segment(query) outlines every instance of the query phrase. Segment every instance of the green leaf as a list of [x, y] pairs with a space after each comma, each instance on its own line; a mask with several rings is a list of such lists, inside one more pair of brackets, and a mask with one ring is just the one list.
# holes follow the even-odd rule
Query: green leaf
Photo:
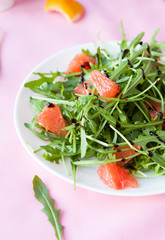
[[57, 96], [51, 91], [46, 91], [38, 87], [34, 87], [30, 89], [32, 90], [32, 91], [41, 95], [42, 95], [52, 98], [57, 98]]
[[153, 154], [151, 158], [152, 158], [152, 160], [156, 162], [158, 164], [164, 168], [165, 168], [165, 159], [161, 156], [154, 152], [151, 154]]
[[96, 60], [96, 62], [98, 69], [101, 65], [101, 54], [100, 47], [98, 47], [97, 49], [97, 53], [96, 57], [97, 55]]
[[121, 20], [120, 22], [120, 31], [122, 35], [122, 40], [120, 44], [120, 49], [123, 50], [127, 49], [127, 42], [125, 38], [125, 35], [123, 26], [123, 22]]
[[156, 40], [155, 39], [160, 29], [156, 29], [151, 38], [150, 43], [151, 44], [153, 44]]
[[[81, 158], [83, 158], [86, 154], [87, 147], [87, 143], [85, 131], [83, 127], [81, 127]], [[85, 119], [83, 119], [82, 122], [82, 126], [83, 126]]]
[[76, 174], [77, 166], [75, 165], [73, 165], [72, 161], [71, 163], [72, 169], [73, 179], [74, 189], [76, 189]]
[[[151, 129], [152, 131], [154, 130], [149, 128], [143, 131], [143, 135], [139, 135], [137, 139], [136, 137], [135, 143], [136, 141], [136, 144], [142, 145], [141, 146], [145, 151], [148, 147], [147, 145], [150, 143], [155, 143], [160, 144], [164, 149], [165, 147], [164, 143], [160, 142], [160, 141], [157, 137], [153, 136], [152, 137], [149, 133]], [[165, 132], [163, 131], [158, 131], [156, 132], [161, 139], [165, 141]]]
[[96, 133], [97, 129], [97, 124], [92, 120], [90, 120], [87, 124], [93, 133]]
[[129, 48], [135, 47], [134, 48], [138, 45], [136, 44], [139, 44], [140, 41], [143, 37], [145, 33], [143, 32], [139, 34], [131, 41], [131, 42], [129, 46]]
[[78, 84], [80, 80], [80, 78], [76, 76], [71, 76], [70, 78], [67, 74], [66, 76], [68, 80], [68, 81], [63, 82], [59, 81], [55, 82], [52, 87], [52, 91], [55, 93], [59, 93], [61, 89], [62, 84], [63, 85], [66, 92], [73, 92], [73, 88], [75, 88]]
[[57, 73], [51, 73], [51, 76], [48, 77], [48, 74], [37, 73], [33, 73], [40, 76], [41, 77], [37, 80], [35, 80], [28, 82], [24, 84], [24, 87], [31, 88], [37, 87], [42, 85], [43, 83], [47, 82], [49, 83], [54, 81], [56, 77], [60, 76], [62, 74], [59, 72], [55, 72]]
[[93, 56], [89, 50], [87, 49], [82, 49], [82, 53], [84, 53], [88, 55]]
[[30, 102], [35, 110], [36, 114], [41, 113], [39, 112], [43, 112], [42, 111], [45, 106], [43, 102], [43, 101], [36, 99], [35, 99], [31, 97], [30, 98]]
[[[134, 95], [134, 89], [137, 90], [135, 89], [137, 85], [141, 82], [142, 78], [142, 73], [141, 69], [138, 69], [136, 72], [136, 76], [135, 77], [132, 81], [129, 87], [125, 93], [124, 92], [124, 97], [126, 97]], [[135, 93], [136, 95], [136, 92]]]
[[33, 97], [33, 99], [44, 100], [42, 101], [50, 102], [56, 104], [65, 104], [70, 106], [74, 106], [75, 104], [75, 102], [71, 102], [64, 100], [59, 100], [51, 98], [39, 97]]
[[54, 199], [51, 198], [49, 194], [48, 190], [46, 186], [38, 176], [36, 175], [33, 180], [33, 188], [35, 195], [36, 199], [43, 204], [44, 208], [42, 210], [47, 216], [49, 221], [52, 225], [55, 231], [55, 234], [58, 240], [62, 240], [62, 233], [63, 227], [60, 223], [59, 221], [60, 213], [61, 210], [56, 210], [54, 206]]

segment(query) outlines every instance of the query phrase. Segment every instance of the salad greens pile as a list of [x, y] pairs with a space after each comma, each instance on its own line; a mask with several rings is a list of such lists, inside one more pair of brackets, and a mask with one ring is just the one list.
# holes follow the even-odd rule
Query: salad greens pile
[[[75, 183], [76, 179], [76, 170], [78, 166], [88, 166], [105, 164], [111, 162], [121, 161], [122, 159], [115, 159], [115, 146], [121, 147], [126, 146], [135, 150], [132, 160], [123, 166], [136, 176], [143, 177], [147, 177], [165, 174], [165, 132], [162, 127], [165, 120], [164, 113], [165, 97], [165, 63], [160, 58], [164, 56], [165, 42], [158, 42], [155, 40], [158, 30], [156, 30], [148, 43], [142, 42], [144, 32], [141, 33], [128, 44], [121, 24], [122, 41], [118, 43], [120, 50], [118, 54], [114, 56], [105, 47], [97, 47], [95, 55], [88, 50], [81, 51], [92, 56], [96, 59], [96, 65], [90, 64], [91, 69], [82, 68], [81, 73], [71, 73], [65, 74], [64, 72], [34, 73], [39, 79], [25, 83], [25, 87], [40, 95], [36, 97], [31, 97], [30, 102], [35, 109], [36, 117], [32, 120], [31, 124], [25, 122], [25, 126], [31, 130], [37, 137], [48, 143], [39, 148], [34, 152], [44, 151], [43, 156], [47, 161], [58, 163], [62, 161], [67, 172], [68, 172], [65, 162], [68, 156], [72, 169]], [[106, 98], [99, 96], [96, 89], [93, 86], [89, 86], [92, 90], [91, 94], [83, 95], [74, 94], [73, 90], [81, 81], [90, 80], [90, 72], [97, 69], [120, 86], [120, 93], [114, 98]], [[37, 114], [49, 103], [53, 103], [59, 105], [67, 126], [64, 130], [68, 131], [65, 139], [63, 136], [57, 137], [54, 133], [48, 132], [37, 123]], [[150, 109], [154, 111], [154, 108], [148, 101], [148, 99], [161, 104], [161, 109], [154, 119], [151, 119], [146, 104], [150, 104]], [[135, 148], [135, 145], [141, 145], [141, 150]], [[59, 76], [64, 78], [66, 81], [59, 80]], [[121, 151], [125, 151], [129, 149], [121, 149]], [[154, 170], [148, 174], [148, 170]]]

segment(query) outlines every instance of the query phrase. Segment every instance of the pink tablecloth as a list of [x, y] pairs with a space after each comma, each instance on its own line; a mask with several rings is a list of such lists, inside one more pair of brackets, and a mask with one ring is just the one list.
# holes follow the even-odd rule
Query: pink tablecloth
[[146, 31], [145, 40], [148, 40], [156, 28], [161, 28], [157, 40], [165, 40], [165, 31], [164, 27], [165, 19], [165, 1], [161, 0], [140, 1], [122, 0], [111, 1], [107, 0], [102, 1], [98, 0], [80, 0], [86, 9], [86, 13], [83, 19], [75, 24], [68, 24], [62, 15], [53, 13], [44, 12], [44, 0], [16, 0], [15, 5], [9, 10], [4, 12], [0, 12], [0, 27], [4, 33], [1, 47], [0, 58], [1, 62], [0, 79], [0, 103], [1, 115], [0, 146], [1, 150], [0, 159], [1, 164], [0, 171], [0, 239], [11, 240], [27, 240], [31, 239], [48, 240], [55, 239], [54, 231], [47, 218], [41, 211], [42, 206], [34, 197], [32, 186], [32, 180], [35, 174], [36, 174], [45, 182], [49, 189], [52, 197], [56, 199], [56, 207], [62, 209], [61, 218], [61, 223], [64, 227], [64, 240], [116, 240], [125, 239], [144, 240], [148, 239], [153, 240], [165, 240], [165, 194], [155, 196], [141, 197], [117, 197], [104, 195], [79, 188], [74, 192], [72, 185], [61, 180], [41, 167], [24, 149], [17, 136], [13, 121], [13, 111], [15, 98], [20, 85], [28, 73], [39, 63], [45, 58], [54, 53], [62, 49], [78, 44], [91, 41], [96, 40], [99, 34], [102, 40], [112, 40], [121, 39], [119, 28], [120, 18], [124, 23], [125, 31], [129, 40], [141, 31]]

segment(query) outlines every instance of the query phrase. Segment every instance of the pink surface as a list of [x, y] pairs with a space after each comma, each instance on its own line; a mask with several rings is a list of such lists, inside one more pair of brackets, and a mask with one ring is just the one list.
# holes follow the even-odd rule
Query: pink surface
[[120, 40], [119, 23], [121, 18], [123, 21], [128, 40], [129, 40], [141, 31], [146, 31], [145, 40], [148, 40], [156, 28], [160, 28], [161, 30], [157, 38], [159, 40], [165, 40], [165, 32], [164, 28], [165, 16], [165, 1], [161, 0], [140, 1], [122, 0], [111, 1], [107, 0], [102, 1], [96, 0], [81, 0], [86, 10], [86, 13], [82, 20], [74, 24], [68, 24], [64, 17], [59, 14], [44, 12], [44, 0], [16, 0], [14, 7], [4, 12], [0, 12], [0, 26], [4, 33], [1, 49], [0, 58], [1, 63], [0, 80], [1, 126], [0, 139], [1, 143], [0, 192], [0, 239], [11, 240], [27, 240], [31, 239], [48, 240], [56, 239], [53, 228], [48, 221], [46, 216], [41, 212], [42, 205], [35, 199], [32, 187], [32, 179], [36, 173], [45, 183], [49, 188], [51, 196], [56, 200], [56, 207], [62, 209], [61, 220], [61, 224], [65, 226], [64, 231], [64, 240], [110, 240], [128, 239], [141, 240], [145, 239], [156, 240], [164, 240], [165, 222], [165, 194], [148, 197], [118, 197], [103, 195], [79, 188], [75, 192], [72, 185], [59, 179], [44, 169], [30, 157], [24, 149], [17, 137], [13, 121], [13, 111], [15, 98], [20, 85], [26, 76], [37, 64], [50, 55], [62, 49], [78, 44], [97, 40], [98, 33], [102, 40]]

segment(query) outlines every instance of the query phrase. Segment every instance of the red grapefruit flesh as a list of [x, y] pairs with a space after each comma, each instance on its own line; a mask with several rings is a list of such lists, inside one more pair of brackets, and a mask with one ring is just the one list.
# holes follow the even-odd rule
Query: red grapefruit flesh
[[[119, 166], [122, 166], [131, 160], [132, 159], [131, 155], [132, 156], [136, 154], [136, 151], [132, 149], [128, 146], [124, 146], [122, 147], [118, 147], [113, 149], [118, 151], [119, 152], [116, 152], [114, 153], [116, 157], [116, 159], [121, 159], [122, 157], [123, 161], [119, 161], [115, 163]], [[141, 146], [139, 145], [132, 145], [136, 148], [140, 150], [141, 148]], [[123, 149], [130, 149], [125, 151], [119, 151], [121, 150]], [[124, 158], [129, 157], [131, 158], [126, 159]]]
[[[114, 98], [120, 91], [120, 89], [119, 85], [114, 82], [105, 76], [99, 71], [97, 70], [93, 70], [90, 75], [90, 80], [92, 80], [92, 83], [94, 87], [95, 87], [98, 92], [100, 96], [110, 98]], [[107, 101], [106, 99], [105, 101]]]
[[[161, 103], [159, 103], [149, 99], [147, 99], [147, 101], [149, 104], [146, 103], [146, 105], [150, 118], [153, 119], [158, 115], [159, 112], [160, 114], [161, 108]], [[164, 107], [163, 118], [165, 115], [165, 105]], [[162, 124], [162, 128], [165, 129], [165, 124]], [[155, 119], [158, 120], [158, 117]]]
[[160, 65], [160, 63], [156, 61], [161, 61], [160, 60], [160, 57], [155, 60], [156, 62], [157, 63], [153, 66], [156, 68], [158, 68]]
[[103, 182], [105, 184], [109, 187], [113, 189], [119, 190], [124, 189], [128, 187], [137, 188], [138, 186], [138, 184], [136, 180], [132, 175], [133, 174], [129, 174], [129, 171], [126, 169], [122, 168], [114, 163], [109, 163], [105, 165], [100, 165], [97, 172], [100, 178]]
[[50, 104], [50, 107], [49, 105], [44, 108], [42, 112], [38, 114], [37, 119], [37, 123], [41, 126], [47, 130], [45, 131], [49, 131], [59, 136], [58, 132], [63, 136], [65, 137], [67, 133], [67, 131], [63, 131], [62, 129], [66, 127], [66, 124], [63, 117], [60, 109], [58, 105], [54, 104]]
[[94, 65], [96, 64], [96, 60], [91, 56], [87, 54], [83, 53], [79, 53], [81, 54], [77, 54], [71, 61], [66, 72], [66, 74], [70, 72], [74, 73], [75, 72], [81, 72], [81, 69], [82, 65], [85, 69], [89, 69], [90, 68], [89, 63], [93, 63]]
[[[156, 116], [161, 110], [161, 103], [159, 103], [149, 99], [147, 99], [147, 101], [149, 104], [146, 103], [146, 106], [148, 110], [149, 115], [151, 119], [154, 119]], [[165, 116], [165, 105], [164, 108], [163, 116]], [[152, 108], [153, 106], [153, 110]]]
[[90, 81], [91, 80], [87, 80], [82, 83], [84, 84], [78, 84], [74, 90], [73, 91], [75, 94], [86, 95], [92, 92], [92, 89], [89, 88], [89, 86], [93, 85], [89, 83]]

